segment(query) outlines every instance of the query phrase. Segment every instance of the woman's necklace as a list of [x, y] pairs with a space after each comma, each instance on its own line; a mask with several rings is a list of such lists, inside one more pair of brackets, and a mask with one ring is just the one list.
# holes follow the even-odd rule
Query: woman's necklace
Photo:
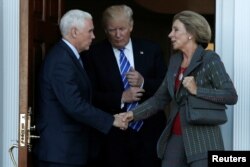
[[183, 77], [183, 73], [182, 71], [179, 75], [178, 79], [180, 80], [178, 81], [181, 81]]
[[178, 78], [180, 82], [183, 78], [183, 74], [186, 69], [187, 68], [180, 67], [180, 70]]

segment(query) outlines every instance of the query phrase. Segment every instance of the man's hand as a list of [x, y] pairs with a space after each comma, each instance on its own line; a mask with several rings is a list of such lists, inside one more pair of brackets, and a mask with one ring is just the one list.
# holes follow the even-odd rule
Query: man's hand
[[122, 95], [122, 102], [125, 103], [129, 103], [137, 101], [139, 101], [143, 95], [143, 94], [145, 91], [144, 89], [137, 87], [130, 87], [130, 88], [124, 91]]
[[117, 127], [123, 130], [126, 130], [128, 127], [128, 121], [123, 121], [123, 116], [116, 114], [115, 113], [114, 118], [115, 118], [113, 124], [113, 126]]
[[128, 112], [119, 113], [119, 116], [121, 116], [123, 121], [129, 122], [133, 120], [134, 119], [133, 114], [133, 112], [131, 111], [126, 111]]
[[144, 81], [144, 79], [140, 73], [133, 68], [131, 68], [129, 72], [127, 72], [126, 76], [129, 83], [131, 87], [141, 87]]
[[[128, 126], [129, 124], [129, 122], [133, 120], [133, 112], [132, 111], [128, 111], [128, 112], [119, 113], [119, 115], [122, 119], [122, 121], [127, 123]], [[122, 130], [126, 130], [128, 128], [121, 127], [120, 129]]]

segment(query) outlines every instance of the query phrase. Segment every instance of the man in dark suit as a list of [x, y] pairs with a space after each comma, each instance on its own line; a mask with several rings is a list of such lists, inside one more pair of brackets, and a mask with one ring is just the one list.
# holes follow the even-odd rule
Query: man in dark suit
[[91, 103], [91, 99], [92, 95], [90, 82], [81, 62], [79, 53], [88, 49], [91, 43], [94, 38], [92, 16], [86, 12], [78, 10], [70, 10], [62, 18], [60, 22], [60, 29], [63, 38], [54, 46], [45, 58], [41, 71], [39, 83], [39, 111], [37, 114], [37, 126], [40, 137], [35, 151], [38, 161], [35, 167], [85, 167], [86, 164], [90, 156], [92, 146], [91, 143], [90, 135], [94, 129], [106, 134], [110, 131], [112, 125], [126, 130], [127, 124], [122, 122], [120, 117], [116, 115], [114, 116], [92, 106]]
[[[160, 47], [151, 41], [129, 38], [133, 28], [133, 13], [130, 7], [123, 5], [115, 5], [106, 9], [103, 14], [103, 19], [104, 29], [108, 38], [92, 46], [89, 51], [84, 57], [86, 70], [91, 80], [93, 87], [93, 103], [102, 109], [108, 111], [112, 114], [116, 114], [126, 110], [129, 103], [134, 102], [141, 102], [153, 95], [164, 78], [165, 72], [164, 62]], [[164, 127], [165, 123], [165, 116], [163, 111], [148, 120], [144, 120], [143, 124], [138, 131], [128, 127], [127, 131], [122, 131], [112, 128], [110, 133], [101, 140], [104, 141], [100, 156], [101, 160], [103, 166], [114, 167], [160, 167], [160, 161], [157, 157], [156, 152], [156, 144], [160, 134]], [[130, 71], [126, 73], [126, 78], [130, 86], [128, 89], [124, 88], [124, 84], [121, 78], [120, 54], [122, 49], [128, 60], [131, 66]]]

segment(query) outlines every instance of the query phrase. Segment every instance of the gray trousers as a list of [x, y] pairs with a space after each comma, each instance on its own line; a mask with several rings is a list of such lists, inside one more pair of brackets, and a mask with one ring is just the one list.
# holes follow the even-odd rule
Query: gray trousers
[[183, 136], [179, 135], [172, 134], [168, 141], [167, 147], [165, 152], [164, 157], [162, 160], [162, 167], [207, 167], [208, 165], [208, 163], [207, 159], [203, 159], [191, 162], [188, 165], [186, 156], [183, 142], [182, 137]]

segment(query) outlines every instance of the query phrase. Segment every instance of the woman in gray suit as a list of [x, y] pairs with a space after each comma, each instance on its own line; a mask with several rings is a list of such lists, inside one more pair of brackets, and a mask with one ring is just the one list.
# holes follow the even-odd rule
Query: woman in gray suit
[[[174, 16], [173, 20], [172, 29], [169, 35], [173, 48], [176, 52], [171, 56], [168, 71], [162, 84], [154, 96], [149, 99], [132, 111], [123, 114], [126, 121], [144, 119], [149, 117], [167, 105], [171, 105], [166, 127], [162, 133], [158, 141], [157, 148], [158, 157], [162, 159], [162, 167], [203, 167], [207, 166], [207, 154], [208, 150], [224, 150], [223, 140], [220, 129], [218, 125], [201, 125], [188, 123], [186, 116], [187, 112], [187, 98], [189, 94], [205, 100], [221, 104], [234, 105], [237, 101], [238, 97], [233, 84], [219, 56], [214, 52], [205, 50], [211, 39], [211, 30], [209, 25], [205, 18], [199, 14], [191, 11], [182, 11]], [[197, 75], [192, 76], [198, 68]]]

